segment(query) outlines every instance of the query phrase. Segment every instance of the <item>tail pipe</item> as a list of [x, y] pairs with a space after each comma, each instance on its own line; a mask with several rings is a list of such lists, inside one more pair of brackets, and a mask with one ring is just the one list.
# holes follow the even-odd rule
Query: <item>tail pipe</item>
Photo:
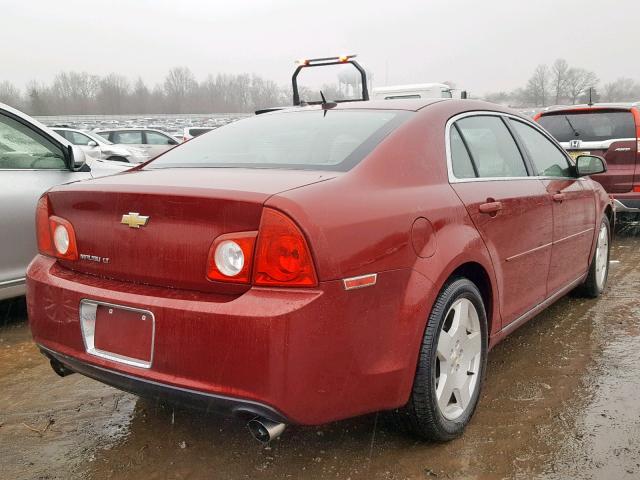
[[287, 425], [284, 423], [275, 422], [265, 418], [257, 417], [248, 422], [247, 426], [250, 432], [255, 439], [264, 444], [268, 443], [281, 435], [284, 431]]
[[66, 367], [60, 362], [59, 361], [54, 359], [50, 359], [50, 364], [55, 373], [59, 375], [60, 377], [64, 377], [76, 372], [71, 370]]

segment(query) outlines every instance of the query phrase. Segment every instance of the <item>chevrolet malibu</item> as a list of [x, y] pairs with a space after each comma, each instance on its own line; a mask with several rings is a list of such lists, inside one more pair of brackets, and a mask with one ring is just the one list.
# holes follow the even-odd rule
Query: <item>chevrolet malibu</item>
[[268, 113], [227, 125], [175, 148], [155, 160], [118, 175], [56, 187], [40, 198], [36, 218], [39, 252], [28, 269], [28, 309], [34, 340], [60, 376], [77, 372], [133, 393], [248, 416], [251, 433], [264, 442], [280, 434], [286, 424], [319, 424], [387, 409], [399, 427], [428, 440], [446, 441], [460, 435], [476, 409], [491, 347], [573, 288], [595, 298], [605, 289], [609, 263], [610, 228], [614, 218], [611, 202], [601, 186], [587, 177], [607, 169], [603, 158], [585, 155], [574, 160], [537, 124], [501, 107], [476, 101], [431, 99], [327, 104]]

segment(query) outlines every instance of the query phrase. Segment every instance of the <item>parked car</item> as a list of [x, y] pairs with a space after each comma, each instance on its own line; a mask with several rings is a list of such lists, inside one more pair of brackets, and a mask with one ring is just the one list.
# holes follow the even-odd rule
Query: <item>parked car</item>
[[101, 159], [131, 163], [141, 163], [150, 159], [147, 153], [140, 149], [132, 147], [127, 148], [121, 145], [117, 145], [97, 134], [92, 132], [84, 132], [76, 129], [68, 128], [55, 128], [54, 126], [53, 130], [73, 144], [78, 146], [89, 156]]
[[610, 200], [601, 186], [586, 176], [605, 171], [604, 159], [583, 155], [574, 162], [557, 142], [533, 121], [496, 105], [466, 100], [397, 100], [309, 106], [267, 113], [221, 127], [125, 174], [53, 188], [39, 200], [37, 219], [40, 251], [28, 270], [28, 310], [34, 340], [61, 376], [75, 371], [122, 389], [249, 416], [253, 435], [266, 441], [280, 434], [287, 423], [318, 424], [388, 409], [399, 426], [427, 439], [448, 440], [460, 435], [474, 412], [484, 378], [488, 349], [576, 286], [587, 296], [597, 297], [606, 286], [609, 262], [610, 226], [615, 217]]
[[565, 147], [573, 157], [585, 154], [601, 155], [607, 160], [608, 172], [592, 177], [597, 181], [613, 196], [616, 210], [622, 219], [640, 218], [640, 109], [638, 104], [602, 104], [555, 107], [536, 115], [535, 119]]
[[0, 196], [0, 246], [0, 300], [22, 295], [25, 291], [25, 274], [27, 266], [37, 251], [33, 217], [38, 199], [46, 190], [55, 185], [115, 173], [123, 170], [124, 166], [119, 163], [101, 161], [91, 158], [86, 159], [83, 151], [40, 123], [20, 112], [4, 104], [0, 104]]
[[100, 129], [93, 131], [97, 134], [115, 144], [119, 144], [143, 150], [147, 154], [149, 158], [153, 158], [170, 149], [179, 144], [178, 140], [167, 133], [160, 130], [141, 128], [116, 128], [112, 129]]
[[191, 139], [213, 130], [218, 127], [185, 127], [183, 131], [182, 141], [185, 142]]

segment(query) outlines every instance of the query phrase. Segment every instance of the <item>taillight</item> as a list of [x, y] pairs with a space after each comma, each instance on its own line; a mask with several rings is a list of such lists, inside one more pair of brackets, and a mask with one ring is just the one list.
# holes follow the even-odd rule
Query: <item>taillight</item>
[[36, 210], [36, 228], [38, 249], [41, 254], [67, 260], [78, 260], [78, 253], [75, 234], [73, 227], [69, 221], [60, 217], [51, 214], [50, 206], [47, 195], [43, 195], [38, 202]]
[[265, 207], [262, 215], [256, 248], [253, 281], [254, 285], [273, 286], [317, 286], [317, 279], [310, 250], [302, 233], [292, 220], [284, 214]]
[[269, 208], [264, 208], [262, 216], [259, 231], [224, 234], [214, 240], [208, 253], [206, 277], [211, 280], [269, 286], [306, 287], [318, 285], [317, 279], [310, 250], [303, 234], [293, 221], [285, 215]]
[[226, 234], [219, 237], [214, 241], [209, 251], [207, 262], [207, 277], [211, 280], [215, 280], [240, 283], [249, 283], [251, 279], [251, 267], [257, 232], [245, 232]]
[[633, 188], [633, 192], [636, 193], [640, 193], [640, 185], [635, 185]]

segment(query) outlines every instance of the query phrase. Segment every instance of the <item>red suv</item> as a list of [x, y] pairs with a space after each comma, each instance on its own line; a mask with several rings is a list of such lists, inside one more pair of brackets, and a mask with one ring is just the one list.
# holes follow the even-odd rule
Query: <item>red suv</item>
[[250, 425], [257, 438], [267, 440], [282, 432], [285, 423], [318, 424], [381, 410], [392, 410], [399, 425], [428, 439], [447, 440], [460, 435], [478, 403], [489, 348], [572, 289], [580, 287], [587, 296], [598, 297], [607, 281], [612, 205], [602, 187], [587, 176], [607, 168], [601, 157], [581, 156], [575, 162], [538, 124], [498, 106], [476, 101], [433, 99], [343, 103], [283, 110], [238, 121], [186, 142], [148, 163], [107, 178], [55, 187], [40, 199], [37, 210], [38, 254], [28, 269], [29, 320], [34, 339], [59, 375], [78, 372], [126, 390], [254, 417]]
[[602, 155], [607, 161], [608, 169], [606, 173], [593, 176], [614, 199], [615, 208], [621, 220], [632, 218], [630, 214], [640, 215], [640, 111], [637, 104], [598, 104], [590, 106], [586, 105], [554, 108], [536, 115], [535, 120], [557, 139], [573, 158], [581, 154]]

